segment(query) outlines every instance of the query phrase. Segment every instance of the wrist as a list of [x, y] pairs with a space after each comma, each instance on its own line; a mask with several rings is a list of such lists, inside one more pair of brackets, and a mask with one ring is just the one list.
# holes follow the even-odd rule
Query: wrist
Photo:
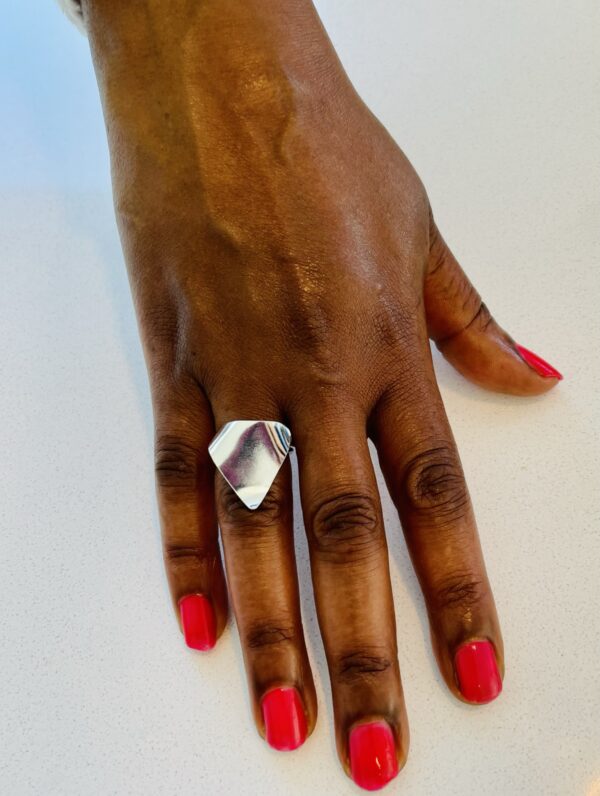
[[283, 151], [295, 153], [293, 160], [298, 163], [297, 150], [318, 150], [323, 139], [314, 131], [333, 128], [348, 112], [347, 95], [352, 89], [311, 2], [304, 0], [133, 0], [84, 0], [84, 14], [108, 130], [115, 195], [120, 215], [130, 215], [138, 204], [160, 207], [195, 206], [185, 198], [203, 191], [222, 193], [225, 183], [238, 189], [257, 180], [257, 174], [272, 172]]
[[130, 0], [126, 3], [116, 0], [83, 0], [83, 10], [95, 64], [101, 84], [106, 70], [116, 71], [122, 81], [140, 84], [152, 81], [158, 69], [175, 70], [179, 79], [191, 78], [199, 89], [204, 84], [216, 83], [228, 89], [242, 88], [249, 93], [277, 79], [303, 88], [314, 86], [326, 90], [327, 84], [338, 81], [344, 73], [311, 0]]

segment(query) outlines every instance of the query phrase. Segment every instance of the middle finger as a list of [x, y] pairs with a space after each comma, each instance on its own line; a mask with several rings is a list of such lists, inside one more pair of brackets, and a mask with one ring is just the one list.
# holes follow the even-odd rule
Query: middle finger
[[408, 728], [398, 665], [395, 623], [386, 544], [376, 480], [369, 454], [364, 415], [344, 400], [331, 405], [322, 402], [302, 409], [292, 420], [298, 455], [302, 504], [309, 543], [315, 599], [331, 680], [338, 752], [345, 769], [359, 785], [368, 789], [380, 788], [395, 776], [406, 758], [408, 747]]

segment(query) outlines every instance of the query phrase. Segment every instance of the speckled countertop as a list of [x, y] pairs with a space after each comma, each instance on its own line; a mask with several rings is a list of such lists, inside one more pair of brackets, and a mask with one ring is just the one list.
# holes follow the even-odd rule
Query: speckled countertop
[[[163, 573], [153, 492], [151, 415], [145, 372], [111, 208], [104, 130], [86, 43], [48, 1], [34, 11], [25, 2], [6, 9], [0, 34], [0, 80], [3, 121], [0, 133], [0, 418], [0, 629], [0, 792], [11, 796], [253, 794], [357, 794], [335, 758], [328, 688], [309, 584], [306, 548], [298, 526], [298, 552], [305, 619], [322, 712], [316, 732], [300, 751], [286, 756], [271, 752], [255, 733], [248, 708], [238, 642], [232, 628], [212, 654], [202, 657], [185, 650], [173, 620]], [[560, 388], [542, 399], [521, 400], [490, 395], [469, 386], [436, 357], [440, 384], [466, 469], [504, 631], [507, 665], [504, 694], [482, 710], [459, 704], [445, 691], [431, 656], [424, 610], [391, 504], [384, 494], [399, 633], [400, 658], [412, 733], [410, 761], [388, 792], [414, 796], [599, 796], [600, 790], [600, 221], [598, 4], [590, 0], [559, 4], [540, 0], [474, 2], [321, 0], [317, 5], [360, 92], [413, 160], [429, 191], [441, 228], [503, 326], [566, 373]]]

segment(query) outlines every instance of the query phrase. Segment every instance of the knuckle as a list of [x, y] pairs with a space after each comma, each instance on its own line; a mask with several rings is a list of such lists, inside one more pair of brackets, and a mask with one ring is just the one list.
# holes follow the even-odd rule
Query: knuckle
[[173, 352], [179, 333], [179, 314], [176, 307], [170, 302], [162, 300], [156, 300], [156, 297], [150, 294], [146, 294], [148, 299], [154, 299], [140, 302], [140, 320], [143, 333], [148, 340], [163, 346]]
[[484, 335], [495, 322], [489, 309], [475, 288], [465, 277], [456, 284], [452, 281], [446, 289], [448, 293], [447, 299], [450, 303], [457, 304], [461, 307], [461, 322], [456, 328], [450, 329], [444, 336], [434, 338], [438, 347], [442, 349], [464, 333], [473, 332]]
[[409, 463], [405, 477], [404, 492], [410, 506], [415, 511], [431, 515], [432, 518], [449, 524], [463, 518], [467, 513], [469, 506], [469, 498], [466, 484], [458, 456], [450, 445], [430, 448], [416, 455]]
[[471, 330], [478, 332], [485, 332], [493, 320], [493, 316], [487, 306], [482, 300], [473, 286], [470, 286], [464, 304], [466, 310], [470, 309], [471, 319], [465, 328]]
[[[306, 302], [302, 294], [295, 291], [288, 293], [288, 310], [283, 319], [286, 349], [299, 351], [317, 364], [335, 370], [334, 347], [330, 344], [334, 335], [335, 321], [331, 308], [326, 303], [314, 297], [311, 302]], [[312, 283], [319, 284], [322, 280], [322, 275], [305, 257], [295, 258], [289, 251], [273, 251], [273, 256], [283, 271], [300, 269], [310, 276]]]
[[471, 572], [457, 572], [449, 575], [437, 584], [434, 591], [434, 600], [437, 608], [443, 610], [453, 610], [464, 611], [472, 608], [483, 600], [488, 591], [486, 583]]
[[369, 321], [367, 333], [377, 348], [392, 351], [396, 358], [400, 357], [402, 361], [408, 363], [420, 342], [419, 315], [422, 310], [420, 297], [408, 293], [400, 302], [394, 297], [382, 297], [374, 311], [369, 316]]
[[332, 319], [326, 309], [316, 303], [311, 305], [309, 310], [299, 301], [294, 303], [293, 311], [289, 313], [287, 320], [286, 337], [286, 343], [303, 352], [307, 352], [318, 360], [322, 359], [326, 363], [332, 363], [330, 339], [332, 334]]
[[319, 551], [343, 557], [367, 555], [382, 544], [383, 538], [376, 501], [369, 493], [350, 490], [336, 495], [321, 502], [314, 511], [311, 524], [313, 536]]
[[333, 662], [333, 678], [339, 682], [351, 684], [361, 681], [376, 679], [384, 675], [392, 669], [394, 665], [392, 656], [386, 655], [384, 651], [377, 648], [369, 649], [353, 650], [336, 657]]
[[285, 642], [293, 640], [295, 636], [294, 628], [287, 620], [272, 620], [258, 622], [251, 624], [244, 635], [244, 643], [247, 648], [258, 650], [272, 647]]
[[222, 478], [219, 492], [220, 519], [222, 527], [226, 528], [229, 533], [238, 529], [242, 530], [253, 529], [258, 531], [267, 529], [281, 524], [285, 521], [288, 502], [288, 497], [282, 484], [276, 480], [272, 485], [258, 508], [252, 510], [248, 509], [233, 490]]
[[176, 487], [187, 489], [193, 489], [197, 484], [199, 469], [199, 453], [195, 446], [190, 444], [180, 437], [172, 435], [162, 435], [157, 440], [155, 446], [155, 472], [158, 486], [167, 488]]

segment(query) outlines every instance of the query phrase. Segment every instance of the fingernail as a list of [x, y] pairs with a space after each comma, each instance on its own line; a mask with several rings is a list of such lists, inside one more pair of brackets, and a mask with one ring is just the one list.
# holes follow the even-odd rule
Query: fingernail
[[205, 651], [213, 648], [216, 642], [216, 625], [214, 612], [210, 602], [204, 595], [188, 595], [180, 600], [179, 607], [184, 636], [187, 646], [193, 649]]
[[519, 344], [515, 344], [517, 349], [521, 356], [533, 369], [537, 371], [540, 376], [547, 378], [555, 378], [559, 380], [563, 379], [562, 374], [552, 366], [536, 354], [527, 349]]
[[302, 703], [297, 690], [292, 687], [273, 688], [262, 699], [262, 710], [266, 733], [266, 739], [270, 746], [279, 751], [290, 751], [296, 749], [304, 743], [307, 733], [306, 720]]
[[377, 721], [356, 726], [351, 730], [349, 738], [349, 747], [351, 774], [355, 783], [365, 790], [373, 791], [382, 788], [398, 774], [398, 764], [393, 734], [389, 725], [384, 721]]
[[502, 689], [502, 682], [497, 664], [493, 646], [489, 641], [472, 641], [459, 646], [455, 656], [455, 669], [460, 690], [466, 700], [480, 704], [490, 702], [498, 696]]

